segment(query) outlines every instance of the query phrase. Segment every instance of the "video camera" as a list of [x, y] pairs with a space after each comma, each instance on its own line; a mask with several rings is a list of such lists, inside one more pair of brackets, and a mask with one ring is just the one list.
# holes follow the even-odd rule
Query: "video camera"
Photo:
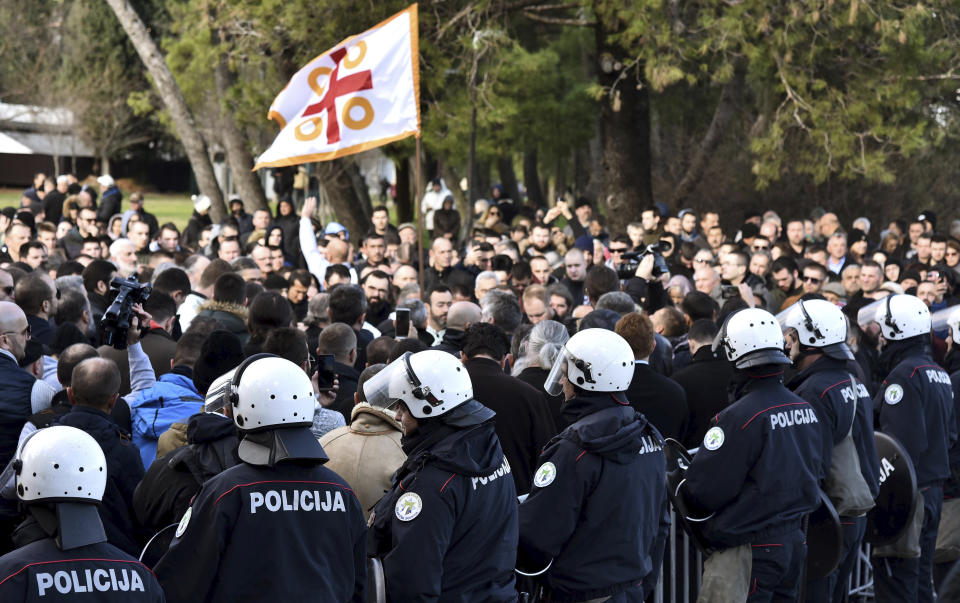
[[127, 280], [115, 276], [110, 283], [110, 292], [116, 292], [116, 296], [104, 313], [100, 323], [104, 333], [104, 342], [119, 350], [127, 348], [127, 334], [134, 316], [133, 305], [144, 303], [149, 297], [153, 287], [148, 283], [139, 283], [136, 276], [132, 275]]
[[618, 278], [622, 280], [626, 280], [635, 276], [636, 271], [642, 258], [649, 254], [653, 254], [655, 259], [652, 274], [654, 277], [658, 277], [662, 274], [670, 272], [662, 253], [672, 250], [673, 245], [667, 240], [660, 240], [655, 243], [649, 245], [641, 251], [623, 253], [622, 258], [626, 261], [617, 267]]

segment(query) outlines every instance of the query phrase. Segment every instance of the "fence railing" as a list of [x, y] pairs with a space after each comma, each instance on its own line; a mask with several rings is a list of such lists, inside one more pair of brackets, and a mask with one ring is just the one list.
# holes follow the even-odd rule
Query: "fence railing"
[[[703, 564], [703, 556], [696, 548], [688, 535], [677, 524], [675, 511], [671, 508], [671, 528], [654, 600], [655, 603], [695, 603], [699, 590]], [[859, 550], [858, 557], [848, 580], [849, 601], [857, 603], [865, 603], [873, 601], [873, 574], [870, 559], [870, 544], [863, 544]]]

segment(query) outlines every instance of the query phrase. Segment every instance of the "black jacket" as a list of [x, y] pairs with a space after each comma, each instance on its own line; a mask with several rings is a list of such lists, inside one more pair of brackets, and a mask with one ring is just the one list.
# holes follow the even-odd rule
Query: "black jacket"
[[439, 439], [435, 442], [428, 438], [409, 451], [408, 458], [395, 475], [393, 489], [382, 498], [374, 510], [370, 554], [382, 558], [390, 599], [395, 602], [439, 601], [459, 603], [516, 601], [514, 578], [518, 534], [516, 490], [509, 476], [512, 467], [505, 458], [491, 422], [462, 429], [436, 432]]
[[159, 584], [149, 568], [111, 544], [103, 542], [61, 551], [51, 538], [43, 538], [26, 545], [0, 558], [0, 599], [6, 603], [45, 601], [55, 602], [92, 601], [107, 603], [163, 603], [164, 596]]
[[686, 473], [685, 495], [697, 508], [715, 512], [713, 518], [704, 524], [704, 535], [713, 546], [726, 549], [748, 543], [770, 542], [762, 539], [799, 529], [803, 517], [817, 508], [820, 498], [819, 484], [823, 476], [822, 439], [815, 410], [811, 405], [784, 387], [778, 367], [760, 366], [736, 375], [738, 400], [718, 414]]
[[733, 368], [727, 360], [715, 356], [708, 344], [698, 349], [689, 366], [674, 374], [672, 378], [684, 389], [689, 413], [686, 434], [683, 443], [686, 448], [693, 448], [699, 446], [715, 415], [728, 406], [728, 387], [733, 376]]
[[[823, 356], [792, 378], [788, 385], [794, 392], [812, 405], [817, 410], [824, 446], [823, 460], [827, 473], [831, 465], [833, 448], [845, 439], [851, 428], [851, 417], [853, 425], [852, 435], [858, 456], [861, 472], [875, 499], [879, 491], [880, 478], [879, 457], [875, 444], [873, 422], [873, 404], [865, 385], [858, 380], [846, 362]], [[849, 405], [856, 401], [855, 418]], [[856, 382], [852, 385], [851, 378]]]
[[674, 381], [654, 371], [647, 363], [635, 363], [633, 379], [625, 395], [633, 408], [644, 415], [663, 436], [683, 441], [687, 428], [689, 413], [686, 398], [686, 394], [682, 387]]
[[145, 473], [139, 451], [133, 444], [128, 434], [123, 432], [106, 413], [88, 406], [74, 405], [70, 412], [60, 417], [58, 424], [78, 428], [92, 436], [102, 448], [107, 461], [107, 483], [102, 502], [98, 509], [109, 542], [131, 555], [139, 555], [144, 541], [143, 534], [134, 518], [133, 502], [134, 492]]
[[96, 219], [101, 222], [107, 223], [113, 215], [121, 213], [122, 199], [122, 194], [116, 186], [112, 186], [102, 193], [99, 206], [97, 213]]
[[580, 601], [612, 595], [640, 587], [649, 594], [656, 584], [669, 528], [669, 514], [665, 489], [665, 462], [661, 436], [644, 417], [610, 394], [590, 394], [570, 399], [564, 413], [576, 421], [550, 442], [541, 455], [532, 491], [520, 508], [520, 557], [539, 569], [554, 561], [543, 580], [554, 601]]
[[16, 452], [20, 432], [25, 422], [32, 415], [31, 394], [36, 378], [20, 367], [12, 357], [6, 354], [0, 354], [0, 402], [0, 465], [5, 466]]
[[530, 385], [544, 396], [554, 421], [557, 434], [570, 424], [562, 415], [562, 411], [565, 403], [564, 393], [553, 396], [549, 395], [544, 389], [544, 385], [549, 374], [550, 370], [538, 367], [525, 367], [516, 377]]
[[536, 460], [543, 446], [558, 432], [544, 396], [537, 390], [516, 378], [505, 374], [497, 362], [486, 358], [473, 358], [466, 361], [465, 366], [473, 384], [474, 398], [498, 414], [495, 419], [496, 432], [505, 455], [509, 462], [517, 492], [523, 494], [530, 490]]
[[877, 414], [876, 428], [894, 437], [904, 446], [916, 469], [918, 487], [941, 483], [951, 475], [948, 452], [957, 440], [957, 422], [954, 412], [953, 390], [949, 375], [932, 360], [925, 344], [926, 335], [888, 343], [881, 354], [881, 363], [892, 368], [874, 399], [874, 407]]
[[339, 362], [334, 361], [333, 366], [334, 371], [338, 378], [339, 388], [335, 400], [328, 408], [339, 412], [344, 415], [346, 425], [351, 424], [351, 415], [354, 404], [354, 395], [357, 390], [359, 377], [360, 373], [355, 367], [346, 365]]
[[465, 334], [464, 330], [449, 328], [444, 329], [443, 337], [440, 343], [433, 347], [438, 350], [447, 352], [459, 359], [464, 342]]
[[253, 601], [364, 601], [366, 571], [364, 514], [360, 504], [344, 480], [320, 464], [310, 465], [282, 461], [274, 467], [258, 467], [243, 463], [226, 470], [205, 483], [180, 523], [170, 548], [154, 569], [170, 603], [199, 601], [216, 602]]
[[[205, 481], [240, 462], [236, 452], [238, 442], [236, 429], [232, 420], [222, 415], [211, 413], [199, 413], [189, 418], [187, 430], [188, 445], [176, 449], [152, 463], [135, 491], [133, 501], [136, 518], [149, 534], [153, 534], [172, 524], [178, 523]], [[165, 550], [166, 546], [156, 542], [151, 544], [151, 550]], [[173, 530], [164, 534], [167, 545], [173, 537]]]
[[34, 315], [28, 315], [27, 320], [31, 330], [31, 339], [44, 345], [47, 351], [52, 342], [55, 330], [50, 321]]

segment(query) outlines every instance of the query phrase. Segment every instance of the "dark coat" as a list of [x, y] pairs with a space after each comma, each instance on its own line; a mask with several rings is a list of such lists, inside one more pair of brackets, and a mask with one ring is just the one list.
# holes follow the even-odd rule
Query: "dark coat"
[[107, 461], [107, 483], [102, 502], [98, 509], [109, 542], [131, 555], [139, 555], [144, 539], [134, 518], [133, 501], [134, 491], [145, 474], [140, 454], [128, 435], [122, 431], [106, 413], [88, 406], [74, 405], [71, 411], [60, 418], [58, 424], [78, 428], [92, 436], [102, 448]]
[[471, 603], [476, 601], [503, 603], [516, 601], [514, 570], [516, 558], [518, 530], [516, 489], [507, 476], [511, 471], [491, 424], [486, 423], [454, 431], [434, 443], [423, 442], [410, 450], [408, 459], [396, 473], [392, 490], [381, 499], [374, 511], [368, 554], [382, 559], [392, 601], [441, 601], [453, 603]]
[[223, 328], [238, 336], [242, 344], [246, 344], [250, 338], [246, 324], [247, 312], [246, 308], [235, 304], [208, 300], [201, 305], [197, 316], [214, 318], [222, 324]]
[[550, 370], [538, 367], [525, 367], [516, 377], [530, 385], [544, 396], [546, 400], [558, 433], [568, 426], [567, 420], [562, 417], [562, 410], [565, 403], [563, 392], [555, 396], [548, 395], [544, 389], [544, 385], [549, 374]]
[[362, 602], [366, 578], [364, 513], [359, 502], [344, 480], [321, 464], [310, 465], [294, 462], [282, 462], [273, 467], [262, 467], [241, 463], [209, 479], [196, 496], [185, 519], [181, 521], [170, 548], [154, 569], [170, 603], [204, 601], [213, 603], [249, 600], [272, 601], [323, 601]]
[[444, 332], [443, 337], [440, 343], [433, 347], [438, 350], [444, 351], [453, 355], [459, 359], [463, 346], [465, 334], [464, 330], [448, 328]]
[[[188, 445], [176, 449], [153, 462], [135, 491], [133, 500], [136, 517], [147, 533], [153, 534], [172, 524], [178, 523], [205, 481], [240, 462], [236, 454], [238, 442], [236, 429], [232, 420], [216, 413], [198, 413], [190, 418], [187, 429]], [[151, 544], [150, 551], [165, 551], [173, 537], [173, 530], [162, 535], [165, 545]], [[152, 558], [148, 562], [155, 563], [158, 559]]]
[[689, 366], [671, 376], [685, 391], [688, 410], [688, 423], [683, 443], [686, 448], [693, 448], [699, 446], [714, 416], [729, 405], [728, 386], [733, 375], [733, 369], [729, 362], [714, 355], [708, 344], [697, 350]]
[[351, 415], [354, 404], [354, 395], [357, 390], [360, 372], [355, 367], [346, 365], [339, 362], [334, 361], [333, 366], [334, 371], [338, 379], [339, 387], [335, 401], [327, 408], [341, 413], [345, 419], [345, 424], [349, 425], [351, 422]]
[[116, 186], [112, 186], [102, 193], [99, 207], [97, 211], [97, 220], [106, 223], [113, 215], [121, 213], [122, 199], [122, 194]]
[[680, 385], [668, 378], [654, 371], [647, 363], [635, 363], [633, 379], [626, 393], [626, 397], [634, 409], [643, 414], [664, 437], [682, 440], [686, 433], [689, 413], [686, 398], [686, 394]]
[[553, 601], [581, 601], [625, 593], [630, 595], [610, 599], [616, 601], [640, 601], [656, 587], [669, 526], [669, 513], [665, 488], [665, 460], [660, 435], [644, 417], [622, 402], [622, 397], [588, 392], [569, 401], [565, 412], [574, 423], [549, 443], [540, 457], [535, 484], [526, 501], [520, 507], [520, 559], [539, 569], [553, 560], [544, 580]]
[[[0, 558], [0, 599], [6, 603], [37, 601], [65, 602], [81, 600], [94, 600], [105, 603], [163, 603], [164, 596], [159, 584], [149, 568], [115, 546], [104, 542], [87, 545], [61, 552], [52, 538], [44, 538], [30, 543]], [[75, 578], [66, 582], [70, 586], [64, 594], [54, 584], [54, 575], [62, 573]]]
[[495, 426], [501, 445], [510, 465], [517, 492], [521, 494], [529, 491], [532, 483], [533, 473], [538, 456], [544, 446], [558, 432], [544, 396], [538, 391], [518, 379], [505, 374], [497, 361], [484, 358], [473, 358], [464, 363], [473, 384], [475, 399], [497, 413]]
[[28, 315], [27, 320], [31, 330], [31, 339], [43, 344], [47, 350], [52, 342], [55, 330], [50, 321], [34, 315]]

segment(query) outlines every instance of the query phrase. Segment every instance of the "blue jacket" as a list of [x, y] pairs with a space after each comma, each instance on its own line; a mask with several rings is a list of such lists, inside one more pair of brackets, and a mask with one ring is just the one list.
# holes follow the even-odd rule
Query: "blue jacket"
[[517, 549], [517, 498], [509, 466], [491, 421], [462, 429], [444, 428], [418, 448], [413, 449], [394, 479], [394, 488], [375, 506], [371, 555], [382, 557], [390, 601], [406, 603], [437, 601], [467, 603], [478, 601], [501, 603], [516, 601], [514, 573]]
[[918, 486], [940, 484], [950, 476], [949, 450], [957, 440], [958, 432], [957, 420], [955, 416], [952, 384], [948, 374], [932, 360], [925, 343], [925, 335], [904, 340], [889, 342], [881, 354], [881, 361], [888, 367], [892, 367], [875, 398], [875, 409], [878, 414], [877, 425], [880, 430], [896, 438], [905, 448], [914, 464]]
[[879, 456], [876, 449], [873, 424], [873, 403], [864, 384], [857, 379], [854, 388], [850, 383], [851, 376], [856, 379], [855, 371], [848, 370], [848, 364], [843, 361], [823, 356], [793, 378], [790, 383], [796, 394], [806, 400], [816, 409], [824, 439], [824, 463], [827, 471], [831, 465], [833, 448], [845, 438], [850, 428], [850, 404], [856, 395], [856, 415], [853, 426], [852, 437], [858, 454], [861, 472], [875, 500], [879, 490]]
[[617, 594], [639, 587], [648, 593], [655, 588], [669, 528], [669, 513], [665, 488], [665, 458], [660, 434], [643, 415], [610, 394], [585, 394], [567, 401], [563, 413], [580, 417], [551, 441], [540, 456], [532, 490], [520, 509], [520, 557], [540, 569], [553, 560], [544, 580], [553, 601], [578, 601]]
[[704, 524], [704, 535], [711, 544], [720, 548], [730, 548], [800, 528], [803, 517], [818, 508], [820, 497], [819, 483], [824, 476], [822, 455], [823, 443], [817, 413], [811, 405], [782, 385], [782, 375], [776, 367], [762, 366], [752, 368], [753, 373], [739, 372], [733, 377], [738, 386], [739, 399], [716, 416], [686, 474], [685, 495], [699, 509], [716, 512], [713, 518]]
[[50, 538], [43, 538], [0, 557], [0, 601], [11, 603], [40, 601], [65, 602], [82, 600], [109, 603], [163, 603], [164, 595], [155, 577], [148, 568], [114, 546], [104, 542], [87, 545], [62, 552]]
[[135, 392], [126, 397], [131, 413], [133, 442], [139, 450], [144, 468], [148, 468], [156, 458], [157, 442], [160, 435], [169, 429], [174, 422], [185, 423], [189, 417], [202, 410], [203, 399], [190, 377], [174, 372], [163, 374], [152, 387]]

